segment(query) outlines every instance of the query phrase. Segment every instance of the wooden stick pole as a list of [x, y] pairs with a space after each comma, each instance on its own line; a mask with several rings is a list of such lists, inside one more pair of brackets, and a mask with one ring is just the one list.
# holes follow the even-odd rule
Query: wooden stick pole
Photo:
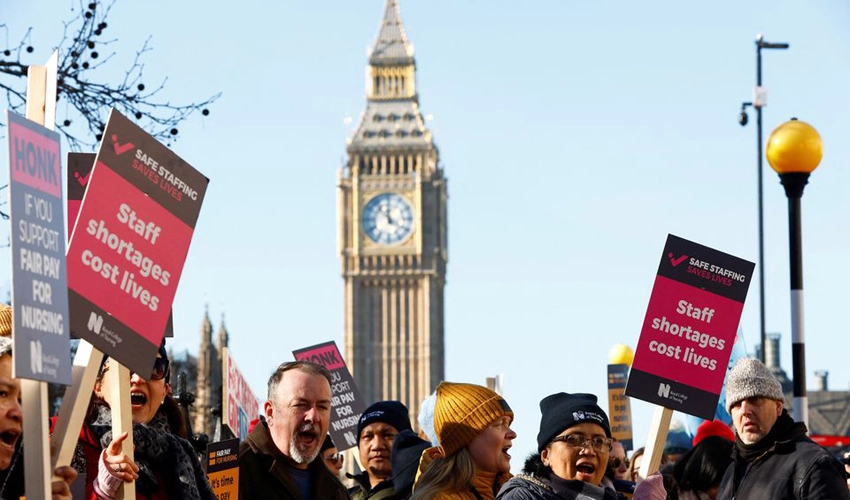
[[[127, 430], [129, 436], [123, 443], [122, 452], [133, 459], [134, 455], [133, 430], [132, 412], [130, 402], [130, 374], [129, 369], [117, 362], [114, 358], [109, 358], [110, 368], [105, 376], [110, 377], [110, 406], [112, 417], [112, 434], [114, 438]], [[124, 482], [116, 495], [116, 500], [135, 500], [135, 482]]]
[[672, 417], [673, 411], [674, 410], [660, 406], [656, 406], [651, 424], [646, 447], [639, 471], [639, 476], [643, 479], [659, 470], [664, 448]]
[[93, 392], [96, 379], [103, 357], [103, 353], [95, 348], [87, 340], [80, 340], [73, 363], [72, 372], [72, 384], [66, 388], [56, 421], [52, 438], [52, 446], [54, 450], [53, 468], [64, 465], [70, 465], [79, 437]]
[[[23, 427], [24, 432], [23, 441], [26, 495], [31, 500], [48, 500], [51, 496], [51, 482], [52, 472], [50, 465], [47, 390], [47, 382], [35, 380], [21, 379], [21, 390], [22, 410], [24, 418]], [[55, 77], [51, 82], [48, 78], [48, 67], [32, 65], [28, 67], [26, 118], [52, 130], [55, 122], [45, 122], [45, 108], [55, 108]], [[47, 102], [48, 93], [54, 96], [52, 102]], [[50, 115], [55, 117], [55, 112], [51, 111]], [[50, 86], [53, 90], [49, 91]]]

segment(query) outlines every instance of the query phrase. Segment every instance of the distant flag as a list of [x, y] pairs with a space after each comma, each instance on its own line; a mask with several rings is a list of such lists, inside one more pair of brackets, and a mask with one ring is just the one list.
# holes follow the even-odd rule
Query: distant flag
[[[733, 345], [730, 358], [716, 410], [715, 416], [715, 420], [719, 420], [728, 425], [732, 425], [732, 418], [725, 408], [726, 392], [726, 379], [732, 367], [738, 359], [747, 356], [745, 342], [742, 329], [739, 325], [735, 341]], [[691, 436], [695, 436], [697, 428], [706, 420], [691, 415], [687, 415], [686, 422], [687, 429]]]

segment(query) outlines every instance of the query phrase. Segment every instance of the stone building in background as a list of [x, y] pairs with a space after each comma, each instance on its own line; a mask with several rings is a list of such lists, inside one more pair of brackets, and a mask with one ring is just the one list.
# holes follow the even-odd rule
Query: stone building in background
[[415, 58], [401, 19], [397, 0], [387, 0], [379, 31], [368, 60], [366, 83], [366, 108], [354, 133], [347, 141], [347, 161], [337, 174], [337, 232], [344, 291], [344, 356], [367, 405], [378, 400], [400, 400], [409, 407], [414, 422], [420, 404], [444, 377], [444, 291], [447, 261], [447, 185], [436, 145], [420, 110]]

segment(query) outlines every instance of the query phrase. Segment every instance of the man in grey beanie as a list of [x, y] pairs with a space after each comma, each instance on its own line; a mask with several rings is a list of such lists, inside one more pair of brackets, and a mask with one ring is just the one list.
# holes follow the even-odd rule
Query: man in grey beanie
[[743, 500], [756, 499], [797, 499], [850, 500], [850, 495], [844, 479], [844, 472], [838, 459], [807, 437], [806, 423], [793, 421], [784, 407], [784, 397], [781, 385], [768, 368], [757, 359], [741, 358], [734, 365], [728, 376], [726, 384], [726, 406], [733, 419], [736, 435], [733, 462], [726, 471], [716, 497], [718, 500], [733, 499]]

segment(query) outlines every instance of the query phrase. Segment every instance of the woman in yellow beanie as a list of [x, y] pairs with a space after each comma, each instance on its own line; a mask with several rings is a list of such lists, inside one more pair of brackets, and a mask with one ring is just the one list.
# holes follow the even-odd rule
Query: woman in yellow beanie
[[427, 449], [423, 454], [420, 466], [421, 475], [416, 484], [411, 500], [493, 500], [501, 485], [510, 478], [510, 456], [508, 452], [516, 433], [509, 427], [513, 420], [513, 412], [505, 400], [493, 391], [478, 385], [444, 382], [437, 387], [437, 397], [434, 412], [434, 429], [442, 446]]

